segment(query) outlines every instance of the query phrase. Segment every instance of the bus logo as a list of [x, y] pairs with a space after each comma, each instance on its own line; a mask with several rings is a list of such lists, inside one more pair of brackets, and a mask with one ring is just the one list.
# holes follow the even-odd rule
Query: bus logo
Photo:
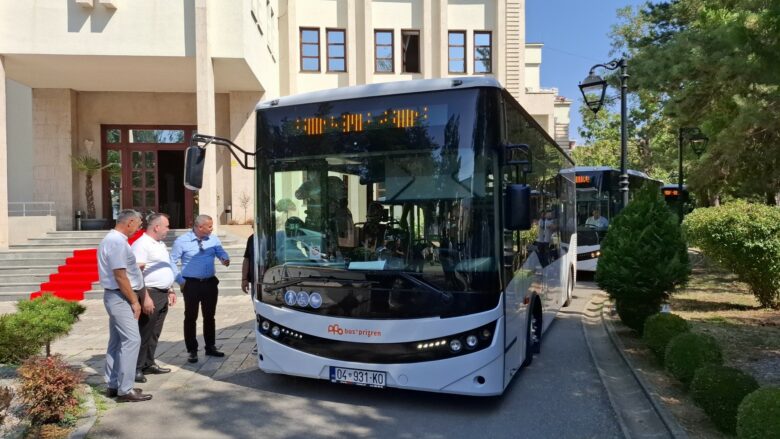
[[354, 335], [368, 337], [381, 337], [382, 333], [379, 331], [367, 329], [361, 329], [343, 328], [338, 324], [333, 324], [328, 326], [327, 330], [329, 334], [338, 335], [340, 336], [345, 335]]

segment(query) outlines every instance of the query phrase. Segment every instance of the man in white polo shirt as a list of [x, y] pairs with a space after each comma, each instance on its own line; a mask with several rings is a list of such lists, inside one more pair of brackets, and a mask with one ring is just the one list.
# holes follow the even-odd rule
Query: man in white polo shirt
[[161, 213], [153, 213], [147, 217], [147, 226], [144, 234], [133, 243], [132, 248], [137, 263], [143, 274], [147, 294], [153, 303], [154, 308], [151, 313], [141, 315], [138, 323], [141, 340], [141, 344], [136, 367], [135, 382], [147, 382], [145, 374], [162, 374], [171, 372], [170, 368], [161, 367], [155, 363], [155, 352], [163, 327], [169, 306], [173, 306], [176, 302], [176, 295], [172, 287], [174, 280], [174, 273], [171, 267], [170, 256], [165, 243], [163, 241], [169, 230], [169, 222], [168, 215]]
[[137, 322], [142, 311], [139, 297], [143, 296], [143, 278], [127, 239], [136, 232], [141, 224], [141, 215], [133, 210], [122, 210], [118, 215], [115, 226], [100, 243], [97, 254], [100, 284], [104, 287], [104, 304], [109, 316], [109, 338], [105, 363], [105, 378], [107, 385], [107, 396], [116, 397], [118, 402], [135, 402], [151, 400], [152, 395], [142, 393], [140, 389], [133, 388], [136, 363], [141, 341]]

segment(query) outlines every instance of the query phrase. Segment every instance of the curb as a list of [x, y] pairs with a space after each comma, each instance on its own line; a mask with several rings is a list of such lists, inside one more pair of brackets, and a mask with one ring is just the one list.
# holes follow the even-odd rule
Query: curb
[[85, 396], [85, 400], [84, 405], [86, 409], [86, 413], [79, 419], [77, 426], [69, 435], [69, 439], [84, 439], [94, 425], [97, 419], [97, 410], [93, 394], [93, 390], [91, 386], [85, 384], [81, 386]]
[[643, 392], [647, 397], [662, 421], [675, 439], [687, 439], [688, 435], [671, 414], [666, 409], [660, 401], [657, 394], [640, 374], [636, 370], [635, 366], [625, 353], [623, 344], [615, 333], [616, 331], [614, 325], [610, 319], [606, 317], [607, 309], [612, 310], [614, 305], [608, 298], [602, 305], [601, 320], [612, 343], [625, 363], [627, 364], [632, 374], [639, 384]]

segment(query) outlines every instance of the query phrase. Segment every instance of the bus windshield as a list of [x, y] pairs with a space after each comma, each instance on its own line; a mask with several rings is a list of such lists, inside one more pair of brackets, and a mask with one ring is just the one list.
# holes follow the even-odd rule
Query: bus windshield
[[[356, 316], [400, 316], [447, 315], [495, 305], [495, 301], [460, 297], [477, 293], [497, 297], [499, 292], [494, 240], [493, 166], [476, 126], [477, 90], [466, 90], [460, 94], [448, 93], [446, 101], [433, 93], [302, 105], [258, 112], [263, 159], [259, 161], [260, 183], [270, 187], [265, 209], [260, 205], [260, 223], [269, 239], [264, 288], [271, 293], [263, 301], [284, 301], [283, 286], [290, 282], [313, 282], [319, 286], [318, 297], [324, 297], [322, 306], [309, 312]], [[355, 301], [344, 299], [352, 293]]]

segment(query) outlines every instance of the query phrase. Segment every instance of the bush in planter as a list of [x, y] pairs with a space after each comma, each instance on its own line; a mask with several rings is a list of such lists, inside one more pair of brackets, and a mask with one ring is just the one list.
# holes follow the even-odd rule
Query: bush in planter
[[677, 335], [683, 333], [690, 331], [690, 326], [686, 320], [675, 314], [659, 313], [649, 317], [645, 320], [643, 332], [643, 338], [648, 347], [652, 350], [659, 360], [663, 361], [666, 348], [670, 340]]
[[736, 429], [738, 408], [744, 397], [759, 388], [757, 381], [751, 376], [737, 369], [716, 365], [706, 365], [697, 370], [691, 383], [691, 394], [694, 400], [705, 412], [719, 429], [726, 432], [734, 433]]
[[749, 203], [742, 201], [736, 201], [717, 207], [696, 209], [685, 218], [684, 227], [691, 243], [702, 249], [705, 254], [736, 274], [740, 280], [747, 283], [762, 306], [776, 308], [780, 307], [780, 210], [776, 207]]
[[78, 403], [74, 393], [77, 387], [83, 380], [82, 374], [78, 371], [71, 369], [69, 365], [57, 356], [52, 357], [33, 357], [29, 359], [17, 370], [21, 383], [19, 394], [28, 416], [33, 424], [37, 425], [60, 422], [69, 413], [77, 407]]
[[596, 283], [614, 299], [621, 315], [621, 300], [624, 310], [621, 317], [631, 315], [631, 328], [641, 332], [645, 318], [657, 312], [661, 303], [674, 289], [687, 281], [690, 271], [687, 248], [676, 216], [667, 208], [660, 192], [655, 186], [648, 184], [639, 190], [633, 200], [610, 224], [609, 232], [601, 244], [601, 252], [595, 276]]
[[741, 439], [753, 439], [780, 438], [780, 388], [774, 387], [767, 387], [758, 389], [744, 398], [739, 406], [737, 416], [737, 436]]
[[683, 383], [687, 385], [691, 382], [697, 369], [705, 365], [712, 364], [718, 365], [722, 364], [722, 352], [716, 340], [712, 336], [688, 332], [675, 336], [669, 343], [665, 352], [665, 366], [666, 370]]

